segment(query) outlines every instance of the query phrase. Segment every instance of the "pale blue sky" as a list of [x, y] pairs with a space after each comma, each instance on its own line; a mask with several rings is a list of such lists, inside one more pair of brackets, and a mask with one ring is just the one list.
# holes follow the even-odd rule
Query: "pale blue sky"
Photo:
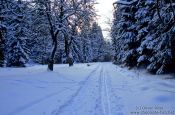
[[[110, 27], [109, 26], [109, 25], [105, 23], [108, 21], [109, 18], [112, 22], [112, 16], [113, 18], [112, 14], [113, 16], [113, 2], [117, 1], [115, 0], [97, 0], [98, 3], [100, 3], [95, 6], [98, 11], [97, 14], [101, 16], [99, 17], [98, 22], [100, 26], [101, 26], [103, 30]], [[107, 34], [110, 32], [103, 31], [104, 37], [107, 37]]]

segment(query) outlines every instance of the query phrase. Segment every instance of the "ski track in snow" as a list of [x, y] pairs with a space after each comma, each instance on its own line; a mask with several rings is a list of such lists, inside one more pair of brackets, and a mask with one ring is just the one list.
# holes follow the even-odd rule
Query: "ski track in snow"
[[[110, 105], [110, 115], [124, 115], [123, 112], [124, 105], [123, 102], [121, 95], [120, 97], [118, 93], [117, 95], [116, 88], [115, 90], [113, 85], [112, 87], [111, 81], [111, 77], [114, 77], [112, 76], [111, 75], [108, 69], [110, 67], [106, 67], [106, 71], [105, 72], [107, 77], [109, 78], [107, 79], [108, 81], [107, 80], [108, 85], [109, 89], [110, 87], [109, 91]], [[125, 90], [122, 88], [126, 85], [127, 81], [126, 83], [125, 81], [124, 86], [122, 86], [121, 90]], [[107, 115], [109, 115], [108, 113]]]
[[[85, 79], [84, 81], [80, 82], [80, 86], [78, 90], [72, 95], [70, 99], [63, 104], [63, 105], [58, 108], [58, 110], [53, 111], [53, 113], [51, 114], [56, 115], [64, 115], [62, 114], [66, 115], [70, 115], [70, 110], [73, 108], [75, 109], [76, 106], [76, 108], [81, 109], [76, 105], [81, 105], [81, 103], [79, 99], [83, 98], [81, 97], [88, 98], [86, 94], [85, 96], [84, 93], [84, 92], [88, 92], [88, 93], [91, 91], [88, 91], [88, 87], [91, 85], [87, 85], [92, 81], [90, 79], [95, 76], [93, 75], [99, 72], [98, 71], [100, 67], [100, 65], [98, 65]], [[72, 109], [71, 113], [71, 115], [78, 115], [73, 113], [72, 112], [79, 112], [77, 111], [73, 111]], [[89, 94], [88, 96], [91, 95], [93, 94]], [[69, 113], [64, 113], [67, 112]], [[72, 107], [73, 105], [74, 107]], [[67, 109], [68, 108], [70, 109]]]
[[103, 71], [102, 78], [102, 98], [103, 112], [104, 115], [111, 115], [111, 105], [109, 97], [110, 99], [109, 95], [108, 86], [106, 79], [107, 80], [106, 76], [107, 77], [105, 72], [106, 72], [104, 68], [102, 68], [102, 73]]
[[[101, 64], [94, 70], [94, 71], [90, 73], [78, 90], [77, 90], [75, 94], [71, 96], [71, 98], [58, 109], [54, 111], [53, 111], [52, 115], [83, 115], [113, 115], [115, 114], [112, 114], [112, 106], [113, 108], [113, 112], [117, 112], [116, 113], [115, 115], [124, 115], [121, 113], [122, 109], [123, 105], [119, 103], [114, 101], [114, 100], [116, 100], [118, 101], [119, 100], [117, 96], [113, 92], [115, 91], [108, 87], [111, 87], [109, 73], [107, 69]], [[89, 103], [91, 103], [89, 107], [85, 105]], [[111, 100], [112, 98], [110, 97], [115, 97], [114, 99], [113, 101]], [[92, 101], [90, 102], [86, 102], [90, 100]]]
[[[18, 104], [10, 110], [7, 107], [7, 112], [3, 111], [5, 114], [3, 115], [129, 115], [131, 111], [135, 110], [134, 106], [141, 105], [147, 105], [152, 107], [155, 105], [159, 105], [164, 107], [165, 110], [175, 110], [174, 100], [175, 92], [174, 88], [175, 86], [172, 82], [164, 80], [156, 80], [141, 78], [135, 74], [131, 74], [127, 71], [109, 63], [97, 63], [88, 67], [84, 63], [80, 66], [75, 66], [78, 68], [66, 68], [70, 72], [65, 73], [60, 71], [49, 73], [49, 75], [55, 75], [54, 79], [48, 79], [50, 76], [47, 79], [47, 75], [42, 78], [35, 76], [38, 78], [32, 77], [33, 78], [26, 77], [22, 78], [17, 76], [13, 77], [8, 77], [10, 76], [0, 78], [0, 82], [5, 83], [1, 85], [0, 89], [6, 94], [0, 95], [3, 99], [9, 93], [16, 94], [20, 96], [24, 96], [25, 98], [30, 99], [20, 92], [20, 87], [24, 92], [25, 88], [29, 88], [29, 93], [26, 94], [40, 94], [39, 96], [35, 96], [35, 98], [28, 101], [23, 100], [25, 103]], [[8, 90], [14, 86], [16, 91], [9, 92]], [[0, 99], [0, 103], [4, 104], [7, 102]], [[14, 97], [9, 102], [16, 102]], [[40, 93], [33, 92], [32, 93], [32, 88]], [[6, 87], [6, 83], [10, 85], [3, 89], [3, 87]], [[24, 97], [18, 97], [17, 100], [18, 100]], [[62, 76], [58, 80], [57, 76]], [[49, 106], [49, 111], [45, 110]], [[22, 86], [25, 86], [24, 91], [22, 87]], [[50, 90], [53, 90], [47, 93], [45, 93]], [[43, 106], [40, 111], [40, 106]], [[3, 109], [0, 108], [0, 113]], [[84, 69], [85, 72], [81, 74]], [[80, 68], [81, 70], [75, 70]], [[168, 106], [163, 106], [165, 104]], [[36, 109], [39, 108], [39, 111]], [[143, 102], [141, 101], [146, 100]], [[84, 68], [81, 69], [84, 66]]]

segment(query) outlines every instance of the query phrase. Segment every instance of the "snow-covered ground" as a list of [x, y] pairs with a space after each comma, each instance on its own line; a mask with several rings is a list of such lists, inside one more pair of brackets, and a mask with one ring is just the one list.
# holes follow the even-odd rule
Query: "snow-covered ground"
[[91, 66], [87, 66], [87, 64], [77, 64], [73, 67], [68, 67], [68, 65], [56, 65], [53, 73], [46, 70], [47, 66], [41, 66], [39, 65], [31, 67], [23, 68], [0, 68], [0, 115], [175, 115], [175, 80], [171, 79], [161, 79], [156, 76], [147, 76], [150, 74], [141, 73], [132, 70], [130, 71], [124, 68], [121, 68], [111, 63], [92, 63]]

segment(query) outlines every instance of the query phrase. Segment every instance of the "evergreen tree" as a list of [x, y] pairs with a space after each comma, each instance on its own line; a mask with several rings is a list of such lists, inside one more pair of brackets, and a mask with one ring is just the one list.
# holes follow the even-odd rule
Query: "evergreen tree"
[[137, 66], [143, 65], [144, 66], [149, 64], [149, 58], [150, 58], [152, 53], [152, 49], [148, 48], [150, 47], [145, 46], [147, 42], [148, 40], [149, 42], [149, 37], [146, 36], [149, 36], [149, 32], [153, 30], [153, 28], [149, 25], [151, 25], [151, 21], [154, 17], [154, 13], [156, 12], [155, 5], [155, 1], [153, 0], [146, 0], [144, 1], [139, 1], [137, 5], [138, 9], [139, 10], [135, 13], [135, 17], [137, 20], [136, 25], [137, 25], [136, 29], [138, 30], [138, 35], [136, 36], [140, 46], [138, 47], [137, 51], [139, 55], [138, 59], [137, 60]]
[[[116, 55], [117, 60], [129, 66], [134, 66], [137, 62], [137, 52], [136, 50], [139, 44], [137, 39], [136, 38], [137, 34], [136, 25], [135, 26], [136, 21], [135, 16], [135, 12], [137, 11], [136, 4], [137, 6], [137, 2], [135, 1], [126, 0], [125, 2], [124, 0], [122, 1], [115, 2], [118, 4], [118, 8], [120, 8], [116, 11], [119, 11], [121, 16], [120, 17], [116, 17], [118, 18], [118, 22], [116, 26], [117, 26], [118, 29], [115, 36], [117, 36], [118, 37], [113, 39], [116, 41], [114, 42], [123, 42], [121, 43], [114, 44], [117, 44], [115, 45], [120, 44], [118, 47], [116, 47], [120, 49], [120, 50]], [[123, 45], [122, 48], [120, 45]], [[115, 40], [117, 39], [117, 41]]]
[[28, 31], [27, 24], [27, 18], [25, 12], [26, 7], [22, 1], [20, 0], [14, 2], [14, 6], [16, 6], [16, 8], [12, 8], [12, 12], [14, 12], [18, 15], [17, 16], [13, 16], [11, 26], [11, 28], [7, 34], [6, 44], [7, 56], [7, 66], [12, 67], [10, 66], [15, 66], [19, 67], [22, 66], [22, 67], [26, 65], [23, 65], [27, 62], [28, 58], [28, 51], [26, 42], [27, 38]]
[[49, 30], [46, 28], [49, 28], [49, 25], [47, 21], [45, 10], [44, 0], [34, 0], [35, 4], [32, 8], [34, 10], [31, 14], [31, 20], [32, 22], [31, 27], [32, 35], [31, 39], [33, 40], [32, 42], [31, 53], [30, 57], [34, 63], [44, 64], [48, 64], [48, 54], [49, 56], [51, 52], [51, 48], [52, 42], [50, 36]]
[[104, 38], [103, 36], [101, 27], [95, 22], [92, 24], [91, 35], [91, 45], [93, 46], [91, 46], [93, 54], [92, 53], [93, 61], [99, 61], [99, 60], [103, 61], [104, 55], [105, 55], [104, 52], [105, 43]]
[[156, 11], [151, 25], [150, 26], [155, 28], [155, 30], [150, 32], [151, 33], [152, 41], [151, 43], [153, 47], [154, 53], [153, 51], [153, 56], [149, 59], [150, 63], [147, 69], [152, 72], [158, 74], [166, 73], [167, 72], [172, 71], [175, 66], [174, 57], [174, 51], [175, 53], [174, 47], [175, 43], [174, 38], [174, 34], [175, 20], [174, 13], [175, 13], [173, 9], [174, 9], [173, 3], [175, 3], [175, 1], [171, 1], [161, 0], [160, 2], [156, 2]]
[[8, 48], [9, 46], [8, 54], [9, 54], [7, 58], [7, 66], [9, 67], [13, 67], [11, 66], [16, 67], [25, 67], [25, 63], [27, 62], [28, 58], [28, 56], [25, 52], [21, 45], [20, 40], [16, 40], [15, 38], [15, 40], [11, 42], [11, 45], [9, 42], [9, 44]]
[[[28, 29], [29, 28], [27, 22], [27, 14], [26, 12], [28, 7], [26, 6], [24, 2], [20, 0], [16, 1], [14, 0], [8, 1], [8, 0], [6, 1], [2, 0], [4, 1], [0, 1], [3, 3], [2, 8], [2, 14], [1, 12], [2, 20], [2, 26], [3, 24], [5, 28], [4, 37], [4, 53], [7, 67], [8, 66], [25, 66], [23, 65], [27, 62], [27, 58], [23, 58], [25, 57], [27, 53], [29, 53], [27, 46], [26, 42], [27, 44]], [[20, 57], [18, 58], [14, 58], [16, 57]], [[22, 54], [23, 53], [24, 53], [26, 54]], [[13, 57], [14, 55], [15, 57]], [[16, 64], [18, 65], [15, 65]]]

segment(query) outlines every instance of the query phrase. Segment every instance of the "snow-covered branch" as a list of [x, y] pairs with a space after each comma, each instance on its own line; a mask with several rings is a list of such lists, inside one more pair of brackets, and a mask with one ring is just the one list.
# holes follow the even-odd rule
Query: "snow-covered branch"
[[123, 0], [119, 0], [113, 3], [115, 5], [116, 4], [129, 5], [130, 5], [138, 1], [139, 0], [126, 1]]

